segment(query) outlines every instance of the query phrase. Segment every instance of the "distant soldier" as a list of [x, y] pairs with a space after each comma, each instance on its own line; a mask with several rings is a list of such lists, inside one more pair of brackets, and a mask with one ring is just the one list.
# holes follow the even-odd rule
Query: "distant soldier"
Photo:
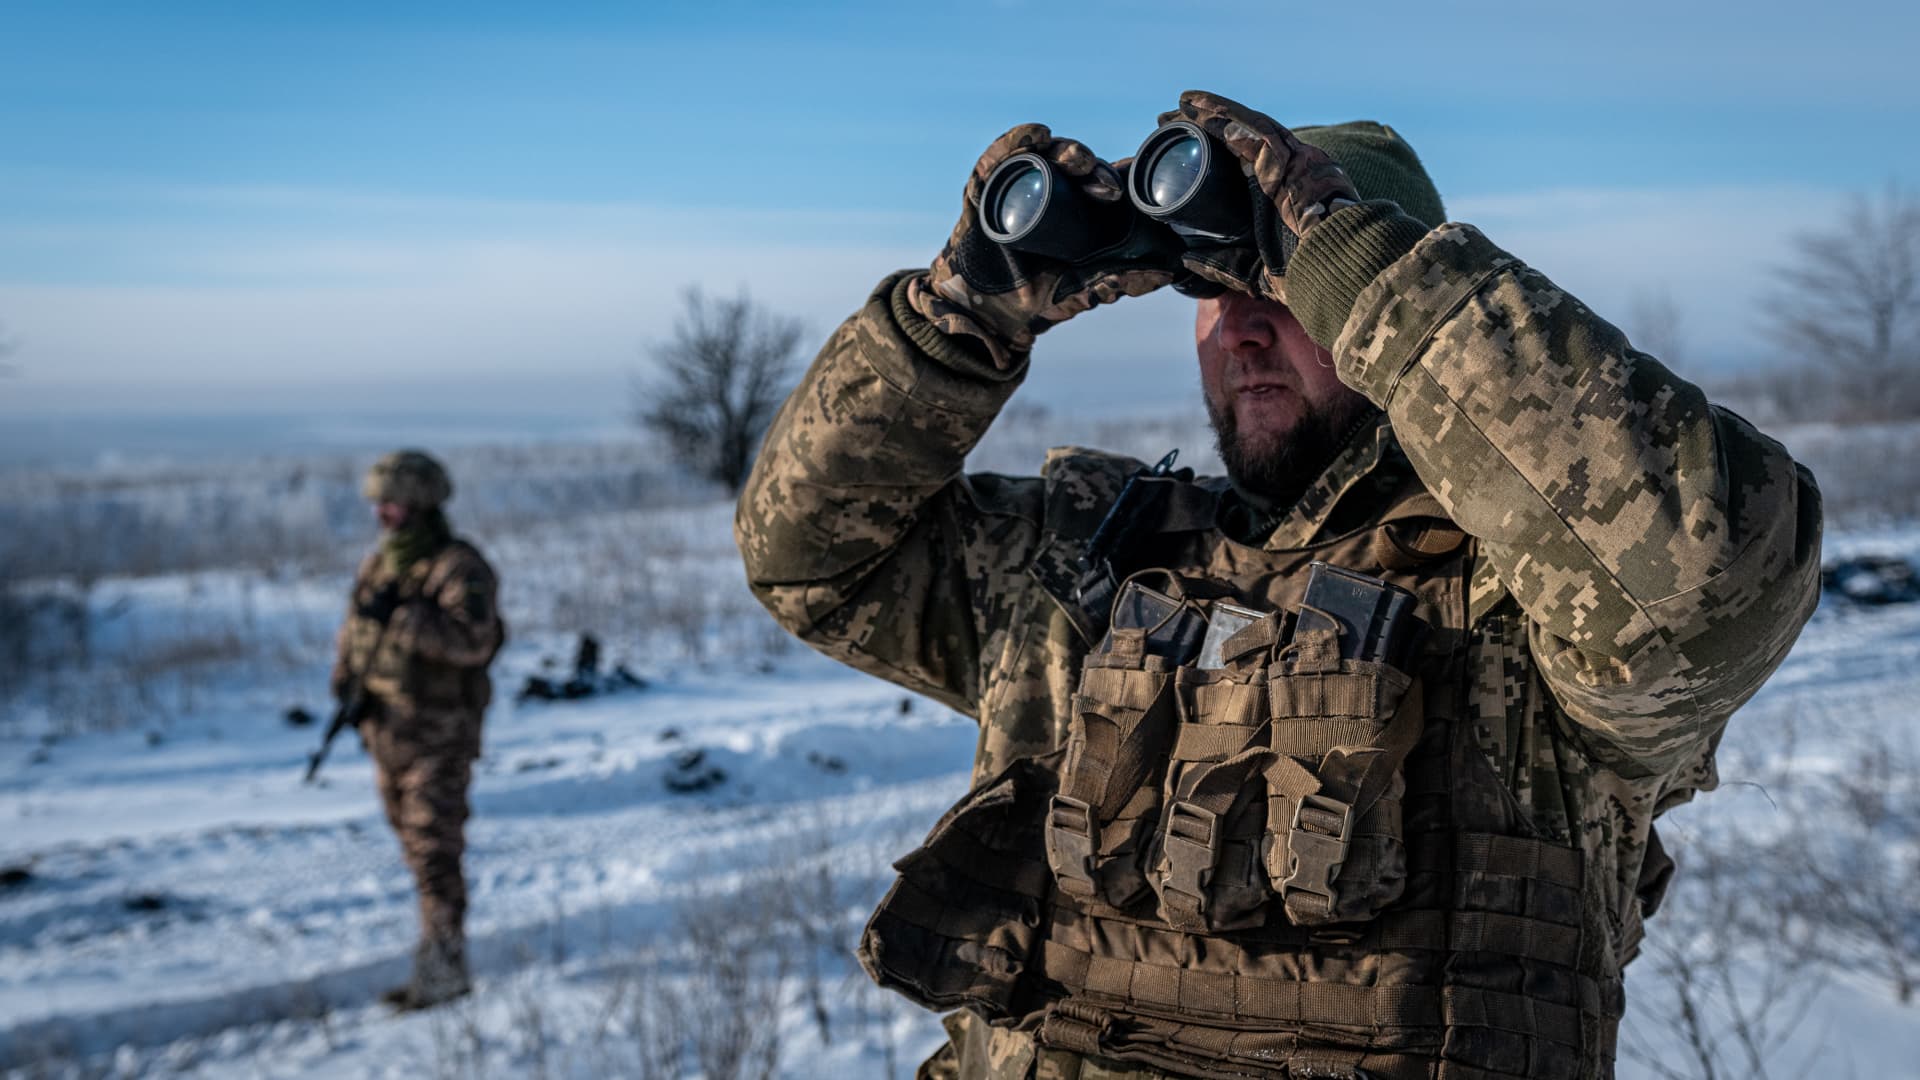
[[465, 994], [469, 988], [463, 929], [467, 893], [461, 867], [472, 762], [480, 753], [482, 716], [492, 691], [486, 668], [505, 640], [496, 605], [496, 576], [474, 546], [453, 536], [441, 508], [453, 489], [444, 467], [423, 451], [402, 449], [382, 457], [371, 469], [362, 488], [384, 530], [381, 544], [359, 566], [331, 682], [335, 696], [344, 699], [356, 679], [364, 679], [368, 705], [359, 731], [375, 763], [376, 784], [418, 888], [422, 932], [409, 982], [386, 993], [383, 1000], [402, 1010], [425, 1008]]

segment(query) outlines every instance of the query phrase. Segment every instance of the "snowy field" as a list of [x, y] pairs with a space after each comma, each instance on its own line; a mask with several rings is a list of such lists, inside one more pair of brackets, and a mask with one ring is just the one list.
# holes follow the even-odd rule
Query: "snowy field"
[[[299, 783], [318, 731], [283, 721], [293, 704], [321, 713], [330, 646], [356, 544], [368, 538], [347, 486], [360, 462], [303, 467], [293, 524], [328, 538], [287, 561], [239, 544], [230, 565], [188, 537], [208, 498], [241, 523], [284, 484], [272, 463], [218, 483], [152, 470], [128, 478], [15, 476], [0, 484], [0, 507], [49, 536], [59, 499], [99, 508], [132, 497], [152, 537], [173, 538], [175, 554], [135, 573], [118, 564], [138, 543], [95, 550], [97, 573], [13, 572], [0, 707], [0, 1073], [22, 1076], [905, 1076], [943, 1037], [936, 1020], [869, 986], [850, 957], [860, 926], [902, 855], [964, 789], [975, 736], [970, 721], [789, 645], [744, 592], [725, 505], [655, 480], [619, 452], [567, 449], [560, 465], [540, 455], [473, 457], [455, 475], [508, 477], [536, 465], [571, 495], [557, 505], [465, 494], [476, 534], [501, 569], [512, 643], [499, 659], [469, 834], [474, 995], [423, 1015], [392, 1017], [372, 999], [404, 975], [415, 928], [410, 881], [373, 796], [365, 754], [343, 737], [319, 787]], [[1630, 977], [1621, 1076], [1773, 1076], [1920, 1076], [1920, 1005], [1897, 1000], [1920, 971], [1920, 603], [1865, 608], [1830, 598], [1781, 671], [1735, 722], [1721, 751], [1723, 788], [1663, 820], [1682, 877]], [[650, 685], [585, 701], [517, 703], [513, 694], [528, 675], [564, 673], [581, 629]], [[1920, 557], [1920, 526], [1861, 518], [1830, 532], [1827, 553]], [[1017, 440], [1002, 442], [993, 466], [1034, 460]], [[137, 504], [159, 484], [175, 494]]]

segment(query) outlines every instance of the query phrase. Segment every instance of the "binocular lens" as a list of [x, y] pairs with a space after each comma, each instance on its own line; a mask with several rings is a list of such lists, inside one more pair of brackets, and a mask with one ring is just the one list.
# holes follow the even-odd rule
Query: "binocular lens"
[[1142, 214], [1166, 224], [1188, 244], [1241, 244], [1252, 234], [1252, 205], [1246, 175], [1229, 149], [1191, 121], [1173, 120], [1160, 127], [1141, 144], [1128, 177], [1129, 198]]
[[1046, 178], [1040, 169], [1029, 166], [1004, 179], [998, 193], [997, 205], [992, 208], [992, 215], [1001, 232], [1011, 236], [1024, 235], [1037, 220], [1046, 202]]
[[1047, 158], [1025, 151], [1003, 160], [987, 175], [978, 197], [977, 220], [986, 239], [1012, 250], [1073, 263], [1105, 250], [1117, 258], [1177, 262], [1177, 240], [1169, 230], [1142, 216], [1126, 201], [1094, 199]]
[[1180, 203], [1200, 182], [1204, 161], [1204, 148], [1198, 138], [1186, 137], [1173, 142], [1164, 147], [1150, 163], [1147, 187], [1150, 200], [1158, 206], [1165, 207]]

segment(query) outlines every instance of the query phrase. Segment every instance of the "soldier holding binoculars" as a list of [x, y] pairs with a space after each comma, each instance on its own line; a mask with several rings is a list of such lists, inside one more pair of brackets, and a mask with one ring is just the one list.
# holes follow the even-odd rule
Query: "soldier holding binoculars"
[[[1777, 443], [1716, 405], [1554, 284], [1468, 225], [1446, 223], [1439, 193], [1400, 134], [1373, 122], [1291, 130], [1222, 96], [1188, 91], [1134, 157], [1114, 163], [1036, 123], [1013, 128], [974, 166], [961, 219], [931, 267], [892, 274], [830, 339], [774, 423], [739, 506], [735, 530], [755, 592], [785, 626], [823, 652], [979, 718], [974, 789], [909, 857], [863, 937], [862, 960], [875, 979], [948, 1016], [949, 1041], [922, 1075], [978, 1077], [1610, 1077], [1623, 976], [1671, 870], [1652, 827], [1657, 814], [1716, 784], [1712, 755], [1724, 725], [1782, 660], [1817, 599], [1821, 520], [1818, 489]], [[1040, 333], [1093, 307], [1169, 286], [1195, 298], [1199, 378], [1228, 476], [1212, 479], [1082, 449], [1055, 450], [1036, 478], [964, 473], [964, 459], [1023, 379]]]

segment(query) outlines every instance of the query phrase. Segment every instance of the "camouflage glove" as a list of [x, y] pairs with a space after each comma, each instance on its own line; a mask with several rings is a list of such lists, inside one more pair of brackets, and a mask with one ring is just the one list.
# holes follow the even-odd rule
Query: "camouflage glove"
[[1170, 282], [1179, 268], [1169, 260], [1165, 265], [1146, 265], [1104, 251], [1081, 263], [1069, 263], [1003, 247], [986, 237], [977, 219], [985, 179], [1009, 156], [1028, 151], [1039, 154], [1080, 184], [1083, 191], [1095, 200], [1117, 204], [1127, 198], [1123, 173], [1074, 140], [1054, 138], [1045, 124], [1022, 124], [995, 140], [978, 160], [966, 187], [962, 216], [928, 274], [909, 283], [908, 304], [945, 334], [970, 336], [982, 342], [999, 368], [1012, 367], [1015, 354], [1030, 350], [1037, 334], [1099, 304], [1148, 293]]
[[1209, 92], [1192, 90], [1182, 93], [1179, 108], [1161, 115], [1158, 121], [1189, 120], [1225, 145], [1240, 161], [1249, 182], [1253, 211], [1255, 247], [1192, 247], [1181, 261], [1193, 274], [1239, 292], [1285, 301], [1284, 270], [1305, 232], [1338, 207], [1360, 201], [1353, 183], [1326, 152], [1306, 143], [1266, 115]]

